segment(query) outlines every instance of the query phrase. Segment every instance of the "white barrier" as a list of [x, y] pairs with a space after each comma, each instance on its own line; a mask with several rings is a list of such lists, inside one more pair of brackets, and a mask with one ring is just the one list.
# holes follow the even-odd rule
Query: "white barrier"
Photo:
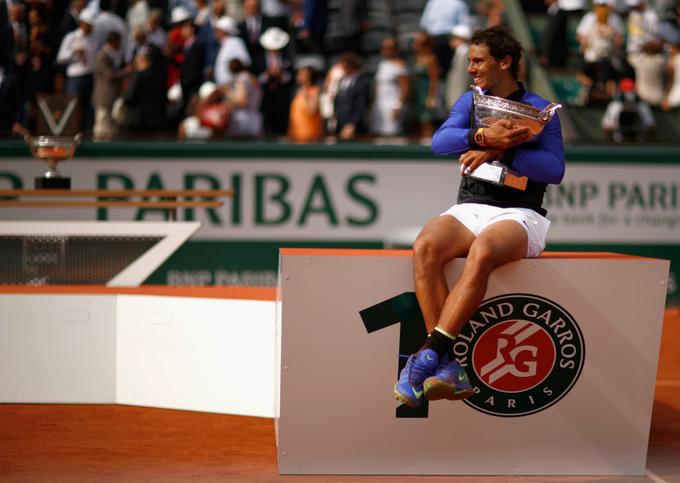
[[0, 290], [0, 402], [61, 403], [115, 403], [267, 417], [274, 417], [274, 354], [275, 304], [273, 300], [226, 299], [115, 294], [3, 294]]
[[[410, 251], [281, 250], [279, 340], [280, 372], [277, 429], [280, 473], [285, 474], [329, 474], [640, 475], [645, 467], [669, 261], [604, 254], [551, 254], [540, 259], [519, 261], [493, 272], [483, 305], [460, 334], [454, 348], [478, 391], [466, 402], [437, 401], [414, 411], [398, 406], [392, 392], [399, 368], [399, 357], [415, 350], [427, 336], [413, 292]], [[464, 260], [455, 260], [446, 267], [449, 285], [458, 277]]]

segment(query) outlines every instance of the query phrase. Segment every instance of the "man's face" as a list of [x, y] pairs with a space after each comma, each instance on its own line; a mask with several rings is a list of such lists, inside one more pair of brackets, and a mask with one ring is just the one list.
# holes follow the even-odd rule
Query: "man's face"
[[472, 44], [469, 49], [468, 60], [469, 58], [468, 73], [472, 76], [474, 84], [485, 90], [494, 88], [500, 81], [504, 73], [508, 71], [511, 61], [509, 56], [500, 61], [496, 60], [489, 52], [488, 46], [481, 44]]
[[245, 0], [243, 5], [244, 11], [245, 16], [250, 17], [259, 15], [260, 8], [259, 5], [259, 0]]

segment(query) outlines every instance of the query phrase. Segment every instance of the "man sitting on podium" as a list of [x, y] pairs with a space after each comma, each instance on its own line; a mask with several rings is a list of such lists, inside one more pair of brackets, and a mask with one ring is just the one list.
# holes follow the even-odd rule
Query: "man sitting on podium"
[[[490, 275], [494, 269], [519, 259], [539, 256], [544, 248], [549, 222], [542, 204], [547, 184], [560, 184], [564, 174], [564, 151], [559, 118], [554, 116], [539, 135], [534, 136], [529, 128], [515, 125], [509, 120], [499, 120], [487, 128], [477, 128], [474, 119], [473, 92], [469, 91], [460, 97], [454, 105], [447, 119], [433, 136], [431, 149], [435, 155], [458, 155], [462, 177], [457, 204], [429, 222], [422, 230], [414, 244], [414, 279], [416, 295], [424, 318], [429, 336], [419, 351], [411, 355], [394, 388], [396, 399], [410, 407], [418, 407], [424, 397], [430, 400], [447, 399], [454, 400], [466, 398], [474, 392], [465, 371], [455, 359], [451, 351], [455, 338], [483, 301]], [[485, 94], [523, 103], [542, 109], [550, 103], [537, 95], [527, 91], [517, 79], [523, 48], [510, 30], [504, 27], [493, 27], [476, 31], [470, 41], [468, 71], [474, 82]], [[520, 175], [529, 178], [525, 191], [498, 185], [469, 176], [481, 163], [499, 161]], [[447, 285], [443, 268], [446, 263], [457, 257], [467, 257], [461, 276], [450, 290]]]

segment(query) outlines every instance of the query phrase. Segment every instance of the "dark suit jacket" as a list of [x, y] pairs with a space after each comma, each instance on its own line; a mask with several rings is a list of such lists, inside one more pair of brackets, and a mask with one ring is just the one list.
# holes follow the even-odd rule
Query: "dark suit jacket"
[[285, 30], [288, 27], [280, 21], [266, 16], [260, 16], [260, 27], [259, 32], [253, 41], [248, 25], [248, 21], [244, 20], [238, 23], [239, 35], [245, 43], [252, 62], [250, 70], [257, 78], [266, 68], [265, 51], [259, 42], [259, 36], [263, 33], [270, 27], [277, 26]]
[[205, 66], [205, 44], [196, 37], [194, 41], [185, 52], [185, 58], [180, 70], [180, 82], [182, 89], [184, 103], [188, 102], [191, 95], [197, 93], [204, 80], [203, 70]]
[[371, 82], [367, 75], [360, 74], [357, 78], [348, 88], [344, 89], [341, 82], [338, 92], [335, 99], [335, 112], [337, 119], [337, 129], [338, 133], [346, 124], [354, 124], [357, 132], [365, 132], [365, 127], [364, 120], [370, 100]]
[[163, 76], [151, 68], [146, 70], [133, 72], [130, 78], [128, 88], [124, 98], [127, 114], [123, 127], [128, 130], [134, 130], [149, 131], [163, 129], [165, 122], [165, 113], [167, 101], [165, 82]]

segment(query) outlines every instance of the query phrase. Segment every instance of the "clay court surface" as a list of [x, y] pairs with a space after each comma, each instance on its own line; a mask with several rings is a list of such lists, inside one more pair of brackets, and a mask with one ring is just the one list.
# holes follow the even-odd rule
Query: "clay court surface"
[[[225, 481], [437, 481], [492, 482], [513, 481], [549, 482], [680, 482], [680, 309], [666, 310], [647, 464], [648, 473], [642, 477], [428, 477], [416, 477], [278, 476], [274, 430], [274, 421], [269, 419], [114, 405], [60, 405], [0, 404], [0, 482], [63, 481]], [[409, 445], [405, 442], [403, 450], [408, 451]]]

